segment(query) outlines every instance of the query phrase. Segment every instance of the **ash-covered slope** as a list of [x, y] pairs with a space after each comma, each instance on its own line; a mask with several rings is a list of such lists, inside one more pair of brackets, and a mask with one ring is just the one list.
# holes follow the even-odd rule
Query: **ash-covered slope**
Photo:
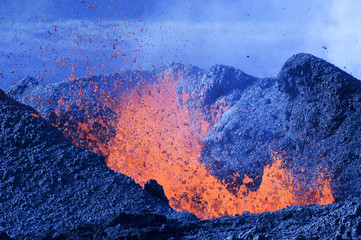
[[[196, 219], [191, 215], [174, 212], [167, 204], [145, 192], [127, 176], [114, 172], [107, 167], [103, 157], [99, 155], [75, 146], [69, 141], [55, 128], [39, 116], [35, 110], [16, 101], [0, 90], [0, 234], [1, 239], [8, 237], [25, 238], [29, 239], [40, 238], [44, 239], [55, 238], [63, 239], [76, 236], [85, 238], [94, 237], [98, 239], [102, 237], [95, 232], [96, 226], [104, 226], [122, 228], [134, 225], [139, 228], [155, 226], [159, 227], [170, 219], [180, 219], [184, 218]], [[103, 232], [105, 238], [108, 234]], [[88, 232], [92, 232], [89, 237]]]

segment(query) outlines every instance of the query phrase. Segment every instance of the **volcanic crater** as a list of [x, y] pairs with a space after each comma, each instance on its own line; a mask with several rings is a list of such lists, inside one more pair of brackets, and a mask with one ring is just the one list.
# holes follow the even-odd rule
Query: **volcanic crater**
[[217, 65], [207, 71], [196, 67], [175, 64], [150, 71], [129, 70], [121, 73], [70, 80], [46, 86], [40, 84], [36, 79], [28, 77], [0, 92], [0, 189], [0, 237], [4, 239], [185, 239], [361, 239], [361, 148], [358, 137], [361, 133], [361, 82], [332, 64], [309, 54], [300, 53], [290, 57], [276, 78], [258, 78], [228, 66]]

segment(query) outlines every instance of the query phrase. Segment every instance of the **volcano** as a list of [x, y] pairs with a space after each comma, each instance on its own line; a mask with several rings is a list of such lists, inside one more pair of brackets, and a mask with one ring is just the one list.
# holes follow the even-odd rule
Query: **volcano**
[[40, 85], [35, 79], [28, 77], [0, 92], [0, 156], [1, 162], [0, 223], [0, 236], [5, 239], [162, 239], [167, 238], [194, 239], [224, 238], [235, 239], [357, 239], [361, 237], [361, 147], [357, 137], [361, 132], [361, 82], [333, 65], [312, 55], [300, 53], [292, 56], [285, 64], [276, 78], [258, 78], [228, 66], [217, 65], [208, 71], [192, 66], [176, 64], [150, 71], [128, 71], [111, 75], [70, 80], [47, 86]]

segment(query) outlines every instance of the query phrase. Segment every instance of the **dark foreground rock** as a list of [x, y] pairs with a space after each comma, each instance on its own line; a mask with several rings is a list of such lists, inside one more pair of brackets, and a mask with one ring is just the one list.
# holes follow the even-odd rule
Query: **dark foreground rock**
[[107, 224], [87, 224], [81, 225], [65, 234], [61, 235], [61, 238], [68, 239], [235, 239], [291, 239], [295, 240], [308, 239], [361, 239], [361, 198], [354, 198], [342, 203], [328, 205], [326, 206], [313, 205], [307, 206], [293, 206], [279, 211], [257, 214], [253, 214], [245, 212], [242, 216], [228, 217], [199, 221], [186, 221], [168, 220], [164, 216], [146, 213], [133, 215], [125, 214], [121, 214], [111, 222]]
[[[30, 239], [36, 238], [45, 239], [51, 238], [68, 239], [74, 236], [85, 239], [90, 237], [101, 238], [96, 229], [101, 226], [128, 228], [133, 225], [141, 228], [154, 226], [159, 227], [164, 223], [172, 219], [180, 219], [184, 218], [195, 219], [191, 214], [178, 213], [173, 210], [164, 202], [152, 196], [146, 192], [130, 178], [122, 174], [114, 172], [107, 167], [102, 156], [77, 147], [68, 140], [55, 128], [39, 116], [35, 110], [17, 102], [13, 99], [6, 96], [4, 92], [0, 90], [0, 231], [3, 237], [7, 236], [19, 239], [25, 238]], [[104, 231], [104, 237], [109, 236]]]
[[144, 222], [141, 220], [148, 216], [135, 216], [133, 219], [120, 216], [128, 224], [115, 226], [98, 226], [97, 231], [104, 232], [99, 235], [108, 236], [113, 239], [222, 239], [292, 239], [296, 240], [307, 239], [361, 239], [361, 198], [355, 198], [342, 203], [328, 205], [326, 206], [313, 205], [307, 206], [293, 206], [279, 211], [257, 214], [253, 214], [245, 212], [242, 216], [230, 217], [223, 217], [215, 219], [200, 221], [165, 221], [155, 220], [150, 217], [147, 219], [153, 223], [146, 226], [149, 222]]
[[281, 210], [273, 212], [257, 214], [243, 213], [243, 216], [231, 217], [222, 217], [217, 219], [202, 221], [191, 225], [193, 229], [185, 227], [186, 233], [183, 239], [361, 239], [361, 200], [358, 198], [341, 203], [324, 206], [315, 205], [305, 206], [294, 206]]

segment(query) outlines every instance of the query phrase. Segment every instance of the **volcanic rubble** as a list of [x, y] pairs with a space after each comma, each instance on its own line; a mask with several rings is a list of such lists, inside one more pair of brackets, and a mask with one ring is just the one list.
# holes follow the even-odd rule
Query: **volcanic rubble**
[[[255, 78], [231, 67], [218, 65], [207, 71], [195, 67], [176, 64], [150, 72], [140, 72], [130, 71], [105, 77], [99, 76], [74, 80], [46, 86], [39, 84], [35, 79], [28, 77], [4, 91], [0, 90], [0, 239], [220, 239], [361, 239], [361, 147], [357, 136], [361, 136], [361, 82], [328, 62], [308, 54], [296, 54], [287, 61], [276, 78]], [[163, 73], [169, 73], [178, 80], [177, 85], [178, 102], [190, 110], [191, 119], [204, 119], [211, 127], [203, 141], [203, 148], [199, 161], [206, 164], [212, 175], [234, 187], [244, 184], [253, 192], [261, 185], [263, 168], [271, 163], [272, 153], [280, 152], [287, 167], [307, 186], [315, 181], [314, 176], [329, 173], [331, 190], [335, 203], [326, 205], [291, 206], [274, 212], [254, 213], [245, 212], [241, 215], [220, 217], [201, 221], [191, 213], [177, 212], [170, 207], [161, 186], [151, 179], [145, 186], [144, 190], [129, 177], [111, 170], [106, 166], [107, 146], [116, 133], [118, 114], [115, 109], [128, 89], [136, 89], [139, 85], [152, 83]], [[245, 174], [252, 179], [252, 183], [243, 183]]]

